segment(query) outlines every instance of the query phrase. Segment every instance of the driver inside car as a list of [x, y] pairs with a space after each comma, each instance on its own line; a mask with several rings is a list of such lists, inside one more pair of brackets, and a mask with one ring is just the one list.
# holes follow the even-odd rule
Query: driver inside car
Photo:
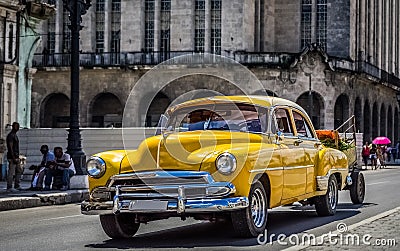
[[215, 113], [212, 116], [211, 120], [209, 124], [208, 129], [221, 129], [227, 126], [227, 124], [225, 120], [219, 114]]

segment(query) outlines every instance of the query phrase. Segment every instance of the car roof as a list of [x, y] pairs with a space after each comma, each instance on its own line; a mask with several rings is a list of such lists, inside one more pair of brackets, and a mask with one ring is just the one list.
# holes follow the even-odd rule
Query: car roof
[[179, 108], [186, 107], [195, 106], [201, 104], [201, 105], [217, 103], [231, 102], [240, 103], [245, 103], [270, 108], [268, 107], [281, 106], [288, 106], [296, 108], [301, 111], [305, 112], [303, 108], [299, 105], [289, 100], [272, 96], [252, 95], [245, 96], [244, 94], [239, 96], [217, 96], [197, 99], [184, 102], [173, 107], [172, 110], [175, 110]]

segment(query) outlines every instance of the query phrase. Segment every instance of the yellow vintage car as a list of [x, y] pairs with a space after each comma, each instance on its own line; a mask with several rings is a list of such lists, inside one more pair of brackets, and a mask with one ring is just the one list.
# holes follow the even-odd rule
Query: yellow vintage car
[[345, 153], [336, 149], [324, 147], [318, 138], [310, 119], [302, 107], [295, 103], [281, 98], [265, 96], [217, 96], [189, 101], [169, 108], [161, 120], [158, 134], [143, 141], [136, 150], [123, 150], [103, 152], [94, 155], [87, 161], [90, 189], [90, 199], [81, 203], [81, 213], [91, 215], [100, 215], [101, 224], [106, 234], [112, 238], [129, 238], [137, 232], [140, 224], [171, 217], [194, 217], [195, 219], [215, 221], [223, 219], [231, 219], [233, 227], [238, 236], [247, 237], [257, 236], [265, 231], [268, 209], [296, 202], [315, 205], [317, 214], [321, 216], [334, 215], [338, 201], [338, 190], [349, 189], [356, 204], [363, 201], [365, 189], [363, 176], [355, 169], [349, 168], [348, 159]]

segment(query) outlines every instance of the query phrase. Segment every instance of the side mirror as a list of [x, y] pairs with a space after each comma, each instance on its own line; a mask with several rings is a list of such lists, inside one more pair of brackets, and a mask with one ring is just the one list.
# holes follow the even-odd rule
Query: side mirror
[[162, 114], [160, 117], [159, 121], [157, 126], [156, 135], [160, 135], [163, 131], [167, 130], [167, 127], [169, 119], [166, 115]]

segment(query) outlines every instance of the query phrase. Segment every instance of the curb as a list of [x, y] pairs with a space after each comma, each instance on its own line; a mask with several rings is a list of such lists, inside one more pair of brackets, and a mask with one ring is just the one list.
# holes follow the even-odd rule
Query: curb
[[[379, 214], [363, 220], [359, 222], [346, 227], [346, 231], [349, 231], [358, 227], [365, 225], [370, 224], [374, 221], [381, 219], [395, 213], [400, 211], [400, 207], [398, 207], [393, 209]], [[303, 243], [305, 242], [302, 243], [282, 250], [285, 251], [294, 251], [303, 250], [307, 248], [308, 247], [313, 246], [309, 243]], [[317, 243], [321, 243], [322, 239], [324, 235], [320, 235], [322, 236], [317, 237]], [[337, 230], [332, 232], [332, 234], [336, 234], [341, 233], [339, 232], [341, 231]]]
[[0, 211], [3, 211], [19, 209], [37, 207], [43, 206], [58, 205], [62, 205], [72, 203], [76, 203], [81, 202], [89, 198], [89, 194], [88, 190], [73, 190], [71, 191], [58, 193], [40, 194], [35, 194], [31, 196], [22, 196], [16, 197], [0, 198]]

